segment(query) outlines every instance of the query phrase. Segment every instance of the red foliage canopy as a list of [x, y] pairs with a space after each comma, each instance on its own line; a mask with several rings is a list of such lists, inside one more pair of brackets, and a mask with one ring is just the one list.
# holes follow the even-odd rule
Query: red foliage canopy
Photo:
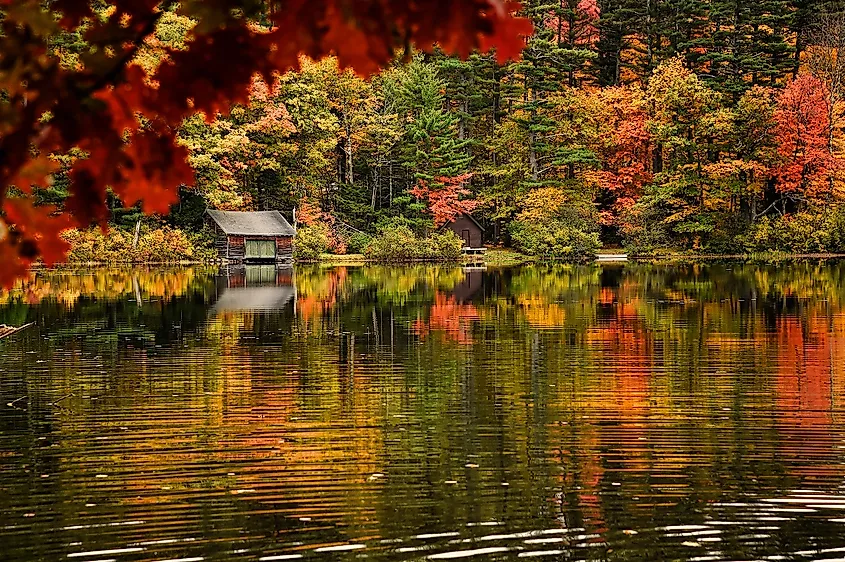
[[[300, 53], [316, 58], [335, 53], [342, 67], [352, 66], [365, 75], [394, 58], [397, 48], [441, 46], [445, 51], [466, 56], [474, 48], [485, 50], [495, 47], [500, 61], [518, 55], [532, 26], [524, 19], [513, 17], [518, 5], [506, 0], [292, 0], [270, 2], [269, 15], [258, 13], [264, 3], [241, 0], [111, 0], [111, 9], [94, 15], [90, 0], [53, 0], [48, 14], [40, 0], [0, 0], [5, 16], [0, 24], [0, 87], [9, 97], [0, 104], [0, 211], [0, 285], [8, 285], [40, 255], [48, 263], [62, 259], [66, 248], [57, 235], [64, 228], [106, 220], [106, 190], [109, 186], [127, 205], [141, 200], [146, 212], [165, 212], [176, 197], [178, 186], [193, 182], [184, 149], [175, 144], [176, 128], [184, 117], [200, 110], [210, 117], [247, 98], [253, 75], [259, 72], [269, 84], [272, 74], [296, 67]], [[167, 51], [167, 58], [151, 77], [131, 62], [142, 44], [150, 37], [163, 13], [173, 8], [197, 21], [186, 49]], [[45, 184], [54, 166], [49, 154], [66, 153], [76, 147], [89, 156], [73, 165], [71, 195], [63, 216], [45, 207], [33, 209], [28, 196], [33, 184]], [[76, 68], [64, 68], [47, 47], [52, 39], [67, 31], [78, 31], [88, 46]], [[263, 29], [253, 24], [261, 16], [267, 16], [273, 27]], [[16, 186], [23, 196], [9, 197], [8, 186]]]
[[426, 200], [428, 209], [434, 220], [435, 226], [439, 227], [451, 221], [461, 214], [469, 213], [477, 207], [478, 202], [470, 199], [461, 199], [462, 196], [470, 195], [470, 191], [464, 187], [466, 182], [471, 178], [471, 174], [465, 174], [458, 176], [437, 178], [439, 187], [431, 187], [427, 182], [420, 180], [417, 185], [411, 190], [411, 194], [419, 199]]
[[815, 197], [830, 190], [829, 178], [836, 165], [836, 160], [829, 149], [830, 127], [829, 99], [826, 86], [812, 75], [801, 75], [789, 84], [777, 98], [777, 108], [774, 115], [776, 123], [776, 135], [780, 164], [772, 172], [780, 191], [806, 197]]

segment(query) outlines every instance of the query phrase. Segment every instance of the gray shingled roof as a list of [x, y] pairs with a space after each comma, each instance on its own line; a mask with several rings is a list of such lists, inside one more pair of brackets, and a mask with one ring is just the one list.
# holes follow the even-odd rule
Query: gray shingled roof
[[212, 315], [224, 312], [245, 311], [271, 311], [283, 309], [294, 297], [295, 293], [292, 286], [258, 286], [256, 287], [230, 288], [224, 289], [218, 300], [211, 309]]
[[295, 231], [285, 218], [277, 211], [262, 211], [250, 212], [207, 210], [206, 212], [227, 235], [254, 236], [295, 236]]

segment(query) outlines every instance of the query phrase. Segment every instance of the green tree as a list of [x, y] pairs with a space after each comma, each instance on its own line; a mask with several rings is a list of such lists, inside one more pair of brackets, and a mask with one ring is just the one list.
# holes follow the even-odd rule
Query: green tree
[[705, 168], [716, 154], [718, 138], [729, 124], [729, 117], [719, 105], [719, 98], [697, 76], [685, 67], [681, 57], [676, 57], [658, 67], [650, 80], [646, 95], [650, 119], [648, 125], [655, 142], [655, 182], [642, 203], [660, 209], [663, 216], [662, 222], [675, 234], [687, 240], [690, 245], [700, 247], [703, 236], [713, 230], [713, 218], [710, 213]]

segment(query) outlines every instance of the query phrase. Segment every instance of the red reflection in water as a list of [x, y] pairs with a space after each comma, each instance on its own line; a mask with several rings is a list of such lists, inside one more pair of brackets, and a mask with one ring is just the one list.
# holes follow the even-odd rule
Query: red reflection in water
[[412, 331], [423, 339], [433, 332], [442, 333], [448, 340], [467, 345], [474, 343], [472, 335], [472, 321], [479, 319], [479, 314], [477, 309], [474, 305], [457, 303], [456, 297], [437, 292], [433, 303], [430, 309], [428, 320], [416, 319], [412, 326]]

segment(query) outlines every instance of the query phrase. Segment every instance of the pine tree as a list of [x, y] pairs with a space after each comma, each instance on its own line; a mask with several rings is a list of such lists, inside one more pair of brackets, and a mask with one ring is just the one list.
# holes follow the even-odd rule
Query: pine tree
[[630, 50], [637, 37], [636, 30], [642, 29], [644, 22], [644, 4], [639, 0], [599, 0], [599, 7], [600, 16], [597, 23], [598, 33], [598, 41], [596, 45], [596, 58], [594, 73], [600, 86], [619, 85], [623, 80], [623, 71], [631, 64], [626, 62], [623, 54]]
[[444, 97], [445, 83], [438, 77], [436, 65], [416, 60], [409, 64], [400, 84], [400, 91], [408, 123], [406, 129], [406, 141], [403, 164], [409, 171], [414, 185], [419, 180], [423, 180], [432, 185], [438, 185], [440, 177], [453, 177], [465, 173], [468, 169], [471, 156], [467, 150], [469, 140], [459, 138], [458, 129], [460, 118], [446, 110], [446, 101]]
[[750, 87], [760, 84], [771, 84], [787, 74], [790, 69], [793, 46], [786, 41], [793, 15], [786, 0], [761, 0], [752, 3], [741, 0], [714, 0], [710, 7], [710, 18], [712, 26], [711, 41], [707, 51], [700, 60], [710, 66], [703, 75], [707, 84], [717, 90], [730, 94], [735, 101]]
[[506, 93], [511, 103], [509, 117], [525, 131], [528, 142], [528, 155], [529, 185], [538, 186], [549, 180], [546, 176], [553, 166], [556, 156], [547, 136], [554, 130], [555, 123], [549, 114], [551, 108], [550, 97], [559, 91], [564, 84], [574, 83], [576, 75], [584, 68], [587, 61], [594, 58], [594, 53], [578, 40], [578, 32], [573, 29], [574, 21], [572, 1], [564, 0], [555, 2], [532, 0], [525, 3], [524, 13], [534, 21], [535, 33], [528, 40], [521, 60], [511, 65], [508, 70], [508, 87]]

